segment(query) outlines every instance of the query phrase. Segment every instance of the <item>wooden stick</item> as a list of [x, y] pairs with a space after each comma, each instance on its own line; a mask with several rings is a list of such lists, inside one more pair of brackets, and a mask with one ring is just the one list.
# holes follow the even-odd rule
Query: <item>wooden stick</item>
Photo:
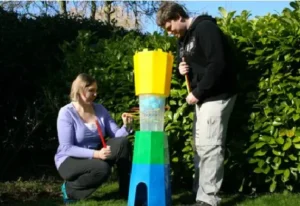
[[187, 73], [185, 76], [186, 85], [188, 93], [192, 92], [191, 91], [190, 83]]

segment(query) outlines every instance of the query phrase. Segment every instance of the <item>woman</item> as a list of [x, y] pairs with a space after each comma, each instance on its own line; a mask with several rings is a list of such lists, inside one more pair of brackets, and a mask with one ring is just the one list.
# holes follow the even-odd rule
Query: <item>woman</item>
[[[62, 190], [64, 202], [69, 202], [82, 199], [87, 197], [95, 191], [101, 184], [107, 180], [110, 174], [112, 165], [116, 163], [119, 173], [119, 191], [121, 195], [126, 197], [128, 194], [130, 165], [130, 145], [126, 137], [131, 132], [132, 118], [129, 114], [123, 113], [122, 115], [123, 125], [120, 129], [115, 122], [110, 116], [108, 112], [101, 104], [97, 104], [93, 102], [97, 94], [97, 87], [96, 80], [92, 77], [86, 74], [80, 74], [73, 82], [70, 95], [71, 102], [60, 109], [57, 121], [57, 126], [59, 146], [55, 155], [55, 164], [61, 177], [66, 181], [62, 186]], [[106, 143], [108, 147], [104, 148], [97, 130], [97, 125], [97, 121], [104, 136], [107, 135], [111, 137]]]

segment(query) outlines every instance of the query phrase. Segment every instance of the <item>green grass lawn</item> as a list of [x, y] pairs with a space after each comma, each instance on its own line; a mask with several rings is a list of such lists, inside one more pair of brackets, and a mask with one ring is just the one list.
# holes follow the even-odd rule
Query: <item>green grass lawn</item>
[[[62, 203], [60, 191], [60, 182], [46, 181], [18, 181], [14, 182], [0, 183], [0, 205], [13, 206], [58, 206], [63, 205]], [[267, 194], [265, 195], [261, 195], [255, 198], [246, 197], [241, 195], [221, 196], [223, 197], [222, 206], [298, 206], [300, 202], [300, 194]], [[112, 183], [101, 186], [89, 199], [77, 203], [73, 206], [127, 206], [126, 201], [117, 198], [117, 190], [118, 186], [117, 183]], [[186, 191], [182, 191], [172, 195], [173, 205], [190, 205], [193, 201], [192, 194]]]

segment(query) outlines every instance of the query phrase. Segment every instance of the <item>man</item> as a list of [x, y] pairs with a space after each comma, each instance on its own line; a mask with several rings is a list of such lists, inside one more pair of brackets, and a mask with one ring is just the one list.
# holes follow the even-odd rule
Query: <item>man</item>
[[195, 105], [194, 128], [193, 134], [194, 138], [195, 162], [196, 172], [199, 167], [199, 177], [195, 179], [196, 184], [194, 188], [196, 193], [196, 201], [195, 205], [208, 206], [216, 206], [220, 203], [220, 198], [216, 196], [220, 189], [223, 179], [224, 149], [228, 122], [233, 108], [236, 97], [236, 76], [234, 73], [233, 53], [225, 36], [216, 23], [215, 19], [207, 15], [201, 15], [196, 18], [190, 18], [182, 6], [174, 2], [163, 2], [160, 7], [157, 13], [157, 24], [168, 32], [178, 38], [178, 56], [179, 71], [181, 75], [187, 75], [190, 82], [191, 90], [186, 98], [187, 103], [191, 105]]

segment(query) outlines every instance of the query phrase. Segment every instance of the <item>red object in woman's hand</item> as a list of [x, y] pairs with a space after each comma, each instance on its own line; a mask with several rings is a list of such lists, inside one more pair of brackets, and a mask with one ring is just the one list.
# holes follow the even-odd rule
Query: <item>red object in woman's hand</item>
[[103, 148], [106, 148], [107, 147], [103, 134], [99, 123], [97, 119], [96, 122], [95, 120], [96, 124], [99, 136], [103, 146]]

